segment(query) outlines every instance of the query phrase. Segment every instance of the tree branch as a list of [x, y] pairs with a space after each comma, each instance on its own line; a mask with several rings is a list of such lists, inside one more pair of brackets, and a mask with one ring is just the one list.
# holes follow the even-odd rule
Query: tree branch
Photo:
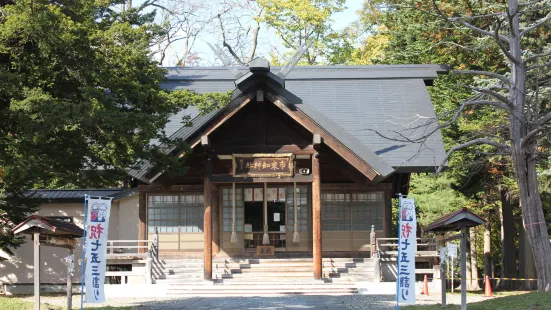
[[[489, 95], [497, 99], [507, 105], [507, 107], [511, 107], [514, 105], [513, 104], [509, 99], [502, 95], [496, 92], [489, 89], [481, 88], [470, 86], [465, 86], [468, 88], [479, 92], [485, 94]], [[510, 110], [509, 108], [506, 110]]]
[[222, 43], [224, 47], [226, 47], [232, 56], [237, 60], [239, 64], [244, 65], [245, 65], [241, 59], [239, 57], [234, 51], [232, 47], [227, 43], [225, 34], [225, 30], [222, 22], [221, 15], [222, 14], [218, 14], [219, 24], [220, 22], [220, 27], [222, 31], [222, 35], [223, 41]]
[[542, 126], [548, 122], [551, 121], [551, 112], [548, 113], [537, 120], [536, 124], [539, 126]]
[[546, 16], [535, 23], [531, 26], [528, 27], [524, 29], [520, 32], [520, 37], [524, 36], [525, 34], [534, 29], [542, 25], [546, 22], [550, 20], [551, 20], [551, 12], [549, 12]]
[[550, 112], [545, 115], [537, 120], [535, 124], [536, 128], [527, 133], [525, 137], [521, 140], [521, 147], [525, 147], [523, 146], [530, 141], [534, 136], [546, 128], [544, 126], [547, 122], [551, 121], [551, 112]]
[[503, 20], [499, 20], [498, 19], [496, 28], [494, 34], [494, 39], [502, 51], [509, 60], [515, 64], [520, 65], [521, 65], [521, 60], [518, 59], [513, 56], [508, 50], [503, 43], [499, 38], [501, 36], [499, 33]]
[[455, 152], [460, 150], [474, 145], [483, 144], [490, 145], [495, 147], [503, 151], [509, 152], [509, 146], [490, 139], [484, 138], [478, 138], [468, 142], [458, 145], [455, 146], [450, 149], [436, 171], [436, 174], [439, 174], [448, 160], [451, 155]]
[[525, 63], [527, 63], [534, 60], [539, 59], [537, 58], [547, 57], [551, 56], [551, 50], [548, 50], [543, 53], [534, 55], [529, 57], [524, 60]]
[[542, 64], [534, 65], [530, 66], [526, 68], [526, 71], [530, 71], [534, 69], [536, 69], [544, 67], [551, 66], [551, 60], [550, 60], [547, 62]]
[[[464, 20], [466, 18], [449, 18], [444, 14], [443, 13], [437, 5], [435, 0], [432, 0], [433, 6], [437, 12], [440, 17], [449, 22], [454, 23], [459, 23], [471, 30], [472, 30], [480, 34], [482, 34], [490, 37], [494, 37], [494, 34], [489, 31], [480, 28], [473, 25], [469, 23]], [[508, 38], [504, 36], [500, 35], [497, 39], [507, 42]], [[468, 18], [473, 20], [473, 17]]]
[[453, 73], [458, 74], [477, 75], [481, 75], [498, 79], [505, 83], [509, 85], [511, 83], [510, 79], [503, 75], [492, 72], [485, 71], [471, 70], [454, 70]]
[[256, 51], [258, 40], [258, 36], [260, 28], [260, 22], [259, 20], [262, 14], [263, 10], [264, 9], [260, 9], [256, 19], [256, 28], [253, 29], [253, 36], [252, 41], [251, 52], [249, 58], [249, 64], [253, 59]]

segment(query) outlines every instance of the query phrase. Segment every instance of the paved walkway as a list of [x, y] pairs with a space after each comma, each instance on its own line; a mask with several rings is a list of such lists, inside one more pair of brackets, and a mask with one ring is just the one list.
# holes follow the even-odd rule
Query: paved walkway
[[[139, 310], [178, 310], [201, 309], [226, 310], [286, 310], [290, 309], [303, 310], [313, 309], [338, 310], [351, 310], [368, 309], [381, 310], [386, 309], [390, 310], [395, 309], [395, 295], [363, 295], [358, 294], [354, 295], [336, 296], [324, 295], [314, 296], [294, 295], [290, 296], [240, 297], [192, 297], [170, 298], [110, 298], [106, 304], [85, 304], [85, 309], [92, 309], [96, 307], [111, 306], [113, 310], [123, 307], [134, 307]], [[423, 305], [435, 304], [440, 302], [440, 295], [435, 294], [430, 296], [418, 295], [415, 303]], [[40, 301], [52, 305], [63, 306], [67, 303], [65, 297], [59, 296], [43, 296]], [[460, 294], [447, 294], [448, 304], [460, 304]], [[467, 298], [469, 303], [486, 300], [482, 295], [472, 295]], [[80, 296], [76, 295], [73, 300], [73, 308], [77, 310], [80, 303]], [[32, 296], [21, 298], [32, 303]]]
[[[363, 296], [355, 301], [352, 296], [298, 296], [264, 297], [207, 297], [203, 298], [199, 297], [195, 297], [142, 303], [139, 309], [147, 310], [152, 309], [166, 310], [195, 309], [211, 309], [215, 310], [236, 309], [266, 310], [279, 309], [298, 309], [302, 310], [313, 309], [338, 310], [361, 309], [392, 309], [393, 296]], [[357, 303], [362, 299], [361, 305]]]

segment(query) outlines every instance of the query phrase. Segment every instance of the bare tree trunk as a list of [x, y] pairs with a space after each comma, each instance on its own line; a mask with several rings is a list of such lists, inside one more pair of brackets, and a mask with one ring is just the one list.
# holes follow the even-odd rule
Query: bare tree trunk
[[487, 221], [484, 226], [484, 275], [486, 276], [493, 277], [492, 269], [492, 263], [491, 242], [491, 229], [490, 216], [488, 216]]
[[469, 229], [470, 248], [471, 274], [471, 279], [469, 287], [470, 290], [480, 290], [479, 282], [478, 278], [479, 278], [477, 263], [476, 254], [476, 231], [474, 227]]
[[[530, 245], [528, 241], [527, 235], [525, 230], [522, 226], [522, 222], [521, 222], [519, 234], [519, 278], [526, 279], [533, 279], [537, 278], [537, 273], [533, 253]], [[525, 280], [516, 282], [516, 287], [522, 289], [531, 290], [536, 289], [536, 281], [530, 280]]]
[[509, 42], [509, 50], [513, 59], [510, 63], [511, 71], [511, 84], [509, 90], [510, 100], [514, 105], [509, 117], [511, 138], [512, 159], [514, 164], [515, 176], [518, 185], [523, 217], [524, 227], [532, 248], [536, 267], [538, 271], [538, 291], [551, 291], [551, 245], [543, 212], [541, 198], [539, 193], [536, 166], [536, 159], [533, 155], [535, 148], [534, 142], [522, 140], [527, 136], [528, 131], [534, 128], [527, 128], [527, 120], [524, 113], [525, 108], [526, 80], [526, 68], [522, 58], [520, 30], [520, 21], [518, 0], [509, 0], [510, 31]]
[[[501, 191], [501, 227], [502, 253], [501, 276], [503, 278], [515, 278], [517, 275], [516, 250], [514, 242], [514, 238], [515, 234], [513, 216], [513, 210], [514, 206], [512, 202], [510, 190], [504, 187]], [[499, 287], [503, 289], [508, 289], [513, 288], [513, 281], [505, 280], [500, 282]]]

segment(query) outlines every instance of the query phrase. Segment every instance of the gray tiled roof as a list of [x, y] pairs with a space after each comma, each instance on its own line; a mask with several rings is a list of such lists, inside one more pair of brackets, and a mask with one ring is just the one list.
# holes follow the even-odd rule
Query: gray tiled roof
[[[349, 79], [333, 80], [292, 80], [286, 82], [286, 88], [321, 113], [326, 116], [380, 156], [384, 160], [394, 168], [418, 169], [437, 166], [445, 155], [442, 139], [439, 132], [433, 135], [424, 145], [392, 141], [381, 136], [392, 138], [400, 138], [396, 132], [406, 135], [412, 134], [407, 129], [425, 122], [429, 118], [435, 118], [435, 113], [428, 93], [422, 79], [401, 78], [397, 79], [363, 79], [353, 80]], [[423, 133], [427, 128], [415, 132], [410, 137], [415, 137]]]
[[25, 191], [25, 195], [30, 198], [50, 200], [76, 200], [80, 199], [84, 200], [85, 195], [94, 196], [109, 197], [116, 194], [123, 192], [123, 189], [117, 188], [111, 189], [63, 189], [59, 190], [55, 189], [41, 189], [29, 190]]
[[[305, 105], [300, 109], [311, 117], [316, 114], [332, 121], [330, 125], [340, 127], [356, 140], [361, 142], [367, 149], [375, 152], [382, 160], [398, 170], [413, 172], [428, 171], [439, 164], [445, 155], [442, 139], [439, 131], [423, 144], [398, 142], [383, 138], [379, 134], [391, 138], [399, 138], [399, 133], [412, 138], [430, 129], [426, 127], [413, 132], [411, 128], [436, 116], [425, 85], [437, 77], [438, 73], [447, 72], [447, 68], [437, 65], [397, 65], [387, 66], [378, 66], [327, 66], [295, 67], [285, 80], [285, 88], [300, 98]], [[233, 75], [226, 68], [168, 68], [167, 80], [162, 86], [167, 90], [184, 89], [191, 89], [199, 92], [228, 91], [235, 88]], [[209, 120], [209, 116], [199, 116], [194, 121], [194, 128], [181, 128], [186, 134], [180, 137], [188, 137], [199, 128], [195, 122], [203, 124]], [[174, 133], [173, 129], [182, 126], [181, 116], [172, 117], [166, 131], [168, 135]], [[271, 71], [275, 73], [280, 69], [273, 67]], [[358, 147], [355, 153], [362, 151]], [[363, 158], [362, 154], [356, 154]]]

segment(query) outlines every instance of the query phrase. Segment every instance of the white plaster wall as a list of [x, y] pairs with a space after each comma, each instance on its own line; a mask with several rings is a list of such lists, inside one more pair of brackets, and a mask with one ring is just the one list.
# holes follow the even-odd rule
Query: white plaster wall
[[[33, 283], [34, 266], [33, 265], [33, 246], [31, 236], [24, 236], [28, 241], [17, 249], [13, 251], [15, 255], [8, 260], [0, 263], [0, 284], [29, 283]], [[67, 249], [53, 247], [41, 246], [41, 283], [50, 283], [57, 284], [66, 283], [66, 266], [63, 260], [68, 254]], [[83, 203], [58, 203], [54, 204], [44, 204], [36, 214], [44, 216], [72, 216], [76, 225], [83, 227]], [[118, 239], [119, 205], [118, 201], [112, 204], [110, 223], [108, 234], [108, 239]], [[78, 238], [75, 250], [75, 270], [73, 281], [80, 283], [81, 265], [81, 238]]]
[[123, 199], [119, 200], [119, 204], [118, 229], [118, 240], [138, 240], [139, 216], [139, 195], [137, 194]]

